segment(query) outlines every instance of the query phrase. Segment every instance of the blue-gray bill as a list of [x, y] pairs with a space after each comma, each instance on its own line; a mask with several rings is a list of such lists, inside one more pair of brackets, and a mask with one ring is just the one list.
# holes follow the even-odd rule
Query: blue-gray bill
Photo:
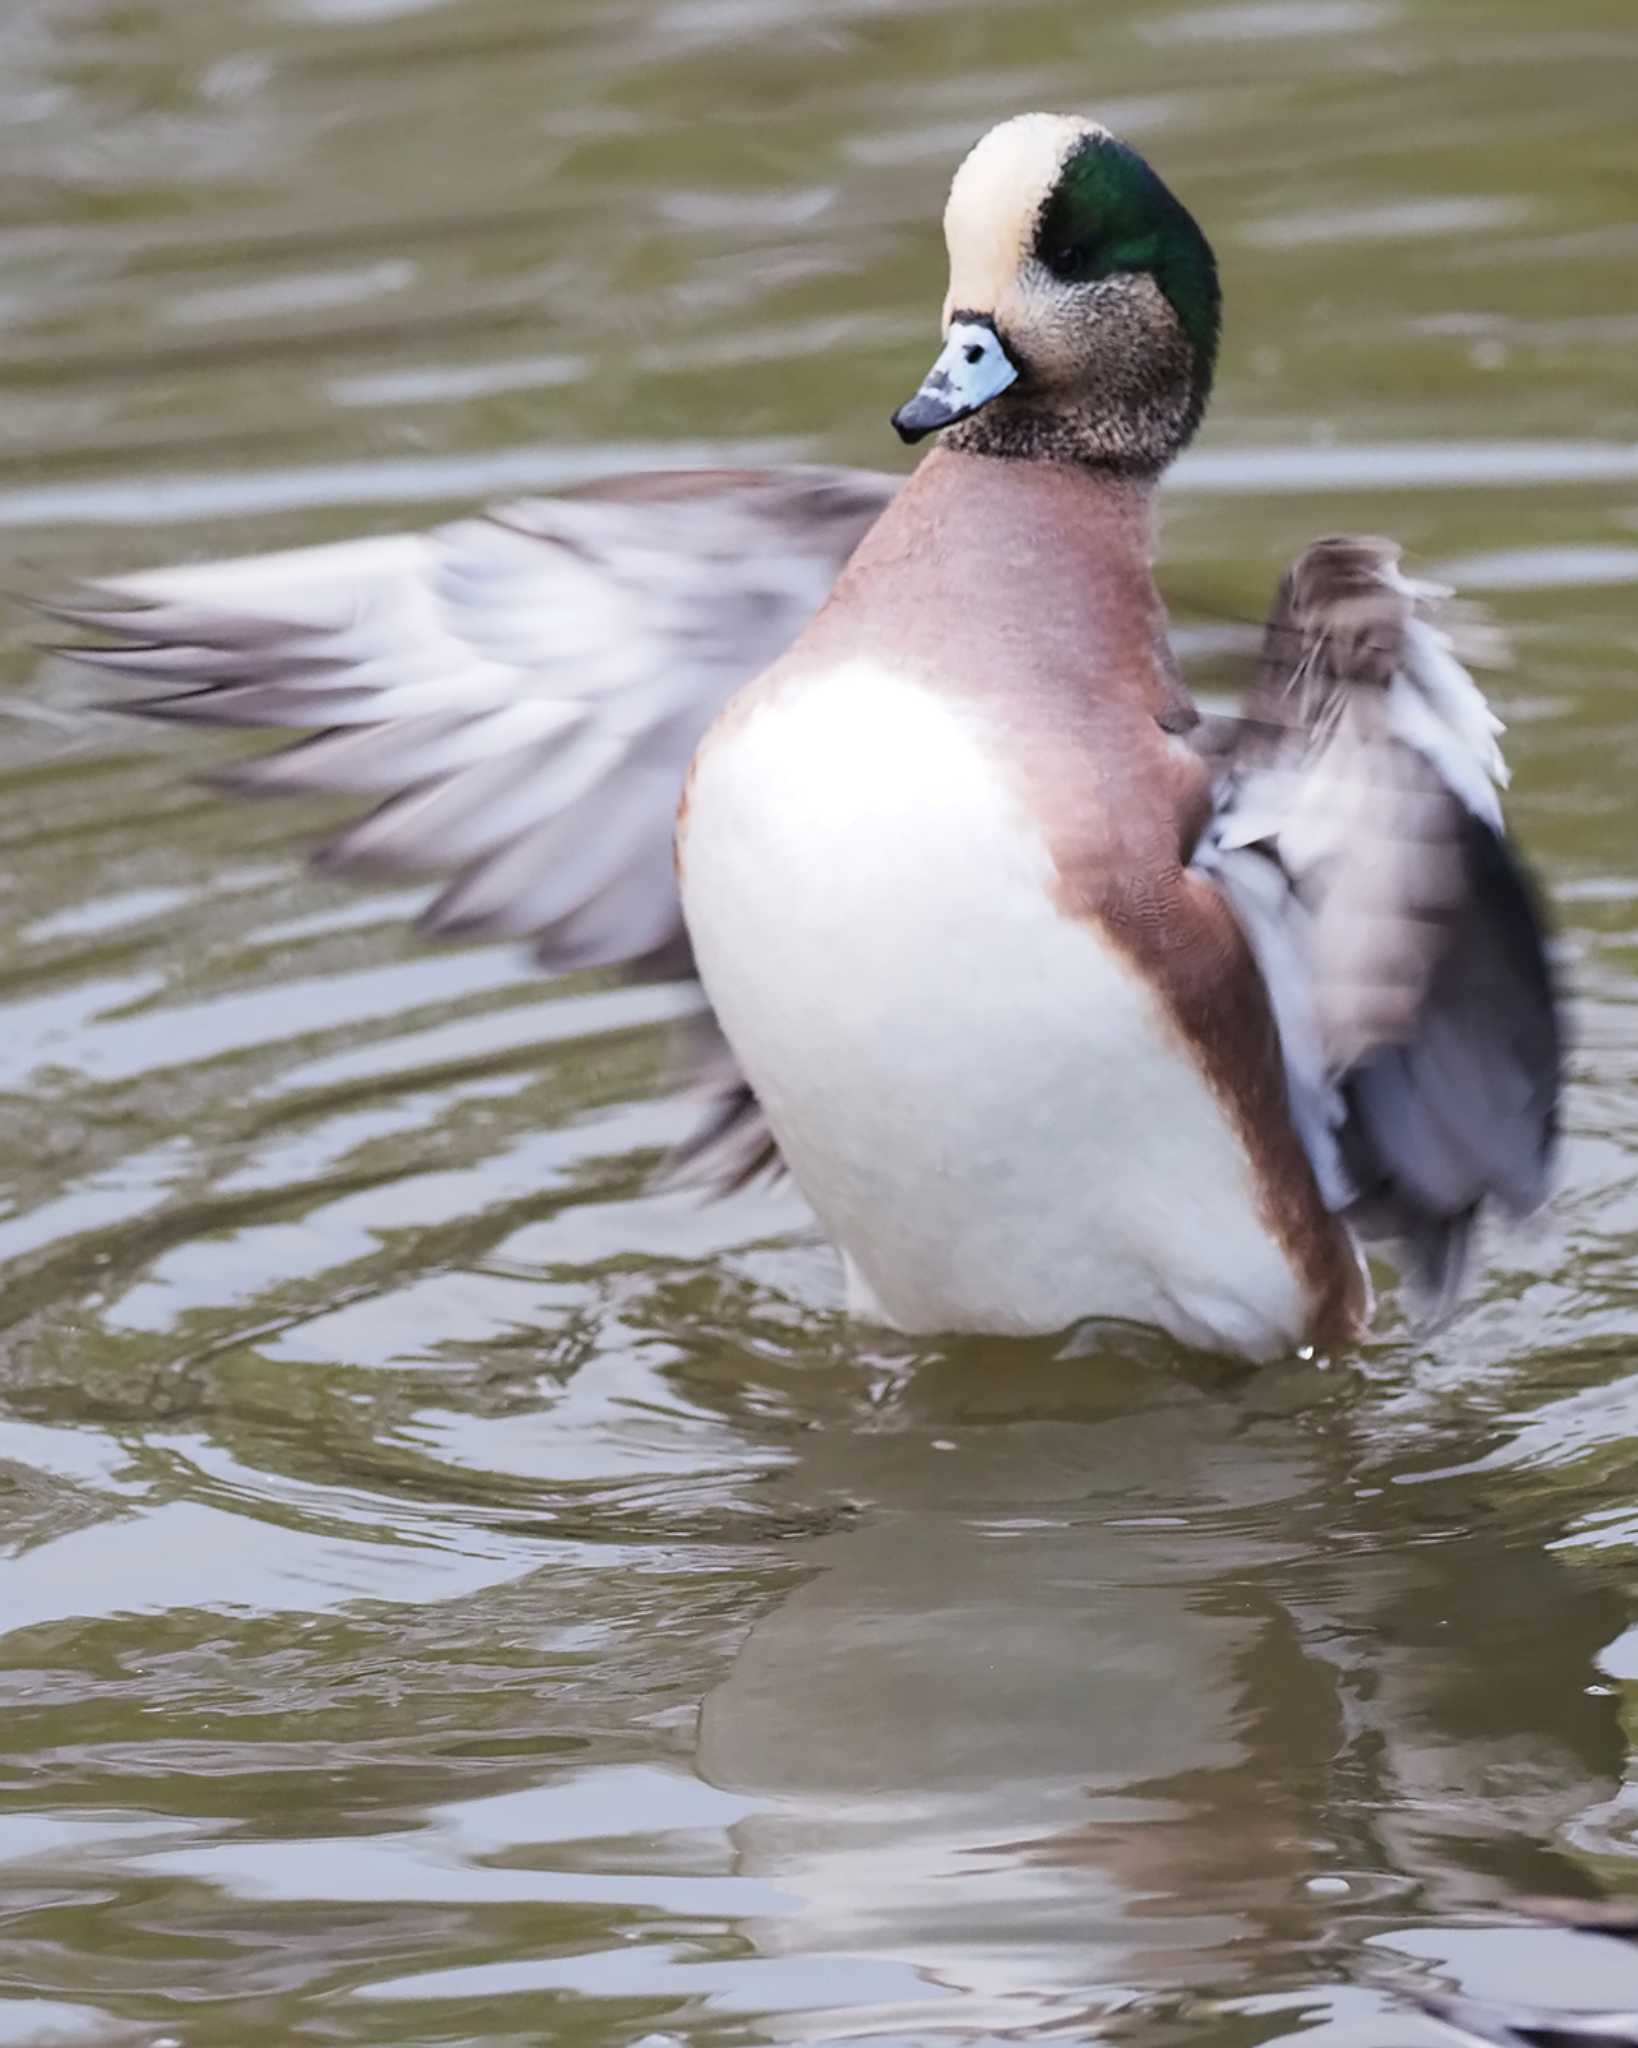
[[930, 433], [969, 417], [1017, 381], [1018, 372], [990, 321], [957, 317], [950, 325], [943, 349], [915, 394], [892, 415], [892, 424], [902, 440], [911, 445]]

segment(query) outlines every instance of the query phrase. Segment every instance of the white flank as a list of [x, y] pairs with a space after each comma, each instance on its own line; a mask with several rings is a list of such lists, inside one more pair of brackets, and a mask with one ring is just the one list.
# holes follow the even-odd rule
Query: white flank
[[1056, 907], [1048, 846], [957, 710], [919, 683], [863, 660], [830, 674], [789, 683], [709, 736], [697, 764], [682, 849], [684, 903], [703, 982], [801, 1187], [846, 1258], [855, 1307], [909, 1331], [1049, 1332], [1094, 1315], [1154, 1324], [1186, 1341], [1265, 1356], [1301, 1341], [1306, 1306], [1297, 1277], [1261, 1219], [1249, 1163], [1215, 1096], [1141, 980], [1096, 930]]

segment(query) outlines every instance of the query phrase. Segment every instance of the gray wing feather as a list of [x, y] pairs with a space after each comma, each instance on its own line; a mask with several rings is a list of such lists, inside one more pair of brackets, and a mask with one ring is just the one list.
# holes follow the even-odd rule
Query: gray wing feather
[[1442, 1310], [1459, 1286], [1475, 1218], [1487, 1201], [1522, 1215], [1543, 1199], [1558, 1120], [1562, 1028], [1541, 910], [1528, 876], [1503, 833], [1496, 785], [1505, 779], [1495, 720], [1441, 627], [1437, 591], [1404, 579], [1388, 542], [1333, 539], [1307, 550], [1284, 581], [1266, 633], [1262, 671], [1238, 725], [1207, 737], [1216, 786], [1213, 815], [1194, 858], [1226, 894], [1259, 958], [1281, 1032], [1295, 1117], [1328, 1202], [1404, 1243], [1414, 1272]]
[[[722, 704], [793, 642], [896, 487], [896, 480], [857, 471], [663, 473], [622, 478], [462, 520], [438, 531], [135, 576], [96, 586], [77, 602], [43, 609], [104, 643], [59, 650], [146, 689], [117, 708], [173, 723], [290, 729], [306, 737], [212, 778], [239, 795], [353, 795], [374, 805], [320, 849], [326, 867], [386, 874], [449, 877], [420, 922], [436, 935], [526, 940], [548, 972], [615, 966], [639, 976], [692, 972], [672, 862], [673, 819], [690, 759]], [[690, 1151], [733, 1184], [776, 1157], [753, 1098], [717, 1039], [704, 1057], [720, 1096], [710, 1129], [726, 1146], [720, 1166], [699, 1142]]]

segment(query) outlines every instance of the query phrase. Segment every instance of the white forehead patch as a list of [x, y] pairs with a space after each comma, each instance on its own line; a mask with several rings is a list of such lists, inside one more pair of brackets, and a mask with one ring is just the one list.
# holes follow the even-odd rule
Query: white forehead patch
[[984, 134], [955, 173], [943, 220], [950, 261], [950, 289], [945, 308], [945, 323], [955, 311], [993, 312], [1021, 268], [1042, 204], [1055, 185], [1070, 151], [1088, 137], [1108, 134], [1098, 123], [1072, 116], [1032, 113], [1010, 119]]

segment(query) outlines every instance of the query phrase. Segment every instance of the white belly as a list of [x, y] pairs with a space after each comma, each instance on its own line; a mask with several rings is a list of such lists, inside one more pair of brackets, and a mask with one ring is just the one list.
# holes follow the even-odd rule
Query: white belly
[[1068, 918], [1052, 902], [1053, 866], [1043, 837], [947, 701], [873, 663], [859, 662], [821, 678], [794, 682], [734, 715], [707, 741], [696, 767], [681, 850], [685, 909], [704, 985], [798, 1183], [847, 1260], [855, 1307], [908, 1331], [1052, 1332], [1092, 1315], [1152, 1323], [1188, 1341], [1264, 1356], [1301, 1341], [1304, 1293], [1283, 1251], [1262, 1222], [1248, 1160], [1218, 1101], [1140, 979], [1091, 925]]

